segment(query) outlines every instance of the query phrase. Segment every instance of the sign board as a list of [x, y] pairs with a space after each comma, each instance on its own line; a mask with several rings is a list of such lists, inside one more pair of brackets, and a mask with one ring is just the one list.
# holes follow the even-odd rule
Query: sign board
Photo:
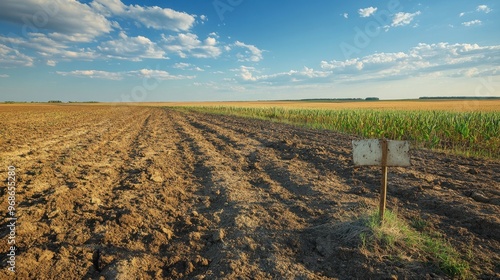
[[[383, 153], [382, 148], [382, 142], [378, 139], [368, 139], [364, 140], [352, 140], [353, 148], [353, 161], [355, 166], [364, 166], [368, 165], [373, 166], [382, 166]], [[387, 162], [386, 166], [410, 166], [409, 143], [406, 141], [387, 140]]]
[[410, 166], [409, 145], [408, 141], [398, 141], [383, 139], [369, 139], [365, 140], [356, 140], [352, 141], [353, 147], [353, 161], [355, 165], [372, 165], [381, 166], [382, 173], [380, 193], [379, 216], [380, 223], [383, 223], [386, 204], [387, 184], [387, 178], [388, 166]]

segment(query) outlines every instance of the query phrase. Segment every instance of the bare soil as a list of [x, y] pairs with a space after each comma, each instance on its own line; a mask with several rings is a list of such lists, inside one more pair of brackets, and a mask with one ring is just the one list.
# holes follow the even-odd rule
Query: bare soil
[[[364, 250], [358, 245], [336, 237], [332, 229], [378, 204], [379, 168], [354, 168], [351, 159], [351, 136], [244, 118], [220, 116], [149, 107], [102, 106], [1, 107], [0, 175], [5, 183], [8, 165], [16, 166], [17, 180], [16, 275], [7, 270], [8, 235], [6, 183], [0, 189], [0, 208], [4, 217], [0, 230], [0, 279], [103, 279], [418, 279], [446, 279], [447, 275], [435, 265], [409, 253], [404, 259]], [[471, 265], [473, 278], [500, 279], [500, 162], [467, 158], [416, 149], [412, 154], [412, 166], [408, 168], [391, 168], [389, 175], [388, 206], [409, 222], [424, 219], [430, 230], [440, 234], [454, 246]]]

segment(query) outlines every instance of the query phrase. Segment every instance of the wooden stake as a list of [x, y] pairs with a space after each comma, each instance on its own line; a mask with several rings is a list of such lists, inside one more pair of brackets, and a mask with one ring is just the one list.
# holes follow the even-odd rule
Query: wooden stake
[[381, 165], [382, 175], [380, 193], [380, 197], [379, 214], [380, 224], [382, 224], [384, 219], [385, 209], [386, 205], [387, 183], [387, 162], [388, 148], [388, 144], [387, 139], [383, 138], [385, 139], [379, 140], [381, 141], [382, 153], [382, 161]]

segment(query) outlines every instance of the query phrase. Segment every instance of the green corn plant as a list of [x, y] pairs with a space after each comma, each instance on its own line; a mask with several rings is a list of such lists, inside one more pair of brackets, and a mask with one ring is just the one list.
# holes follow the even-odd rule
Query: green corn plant
[[236, 115], [290, 123], [320, 129], [327, 129], [356, 135], [369, 138], [386, 138], [411, 141], [415, 145], [419, 147], [447, 150], [459, 153], [496, 158], [500, 158], [500, 112], [470, 112], [466, 113], [439, 111], [417, 111], [358, 109], [329, 110], [325, 109], [293, 109], [273, 107], [269, 108], [247, 108], [221, 106], [217, 107], [193, 107], [187, 109], [221, 114]]

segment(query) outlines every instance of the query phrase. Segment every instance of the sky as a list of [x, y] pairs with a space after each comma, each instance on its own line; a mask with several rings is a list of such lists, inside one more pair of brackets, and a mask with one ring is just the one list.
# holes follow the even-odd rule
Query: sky
[[500, 0], [464, 0], [422, 1], [400, 0], [378, 1], [287, 0], [154, 0], [133, 1], [123, 0], [0, 0], [0, 101], [46, 101], [50, 100], [120, 102], [268, 100], [320, 98], [356, 98], [405, 99], [426, 96], [500, 96]]

